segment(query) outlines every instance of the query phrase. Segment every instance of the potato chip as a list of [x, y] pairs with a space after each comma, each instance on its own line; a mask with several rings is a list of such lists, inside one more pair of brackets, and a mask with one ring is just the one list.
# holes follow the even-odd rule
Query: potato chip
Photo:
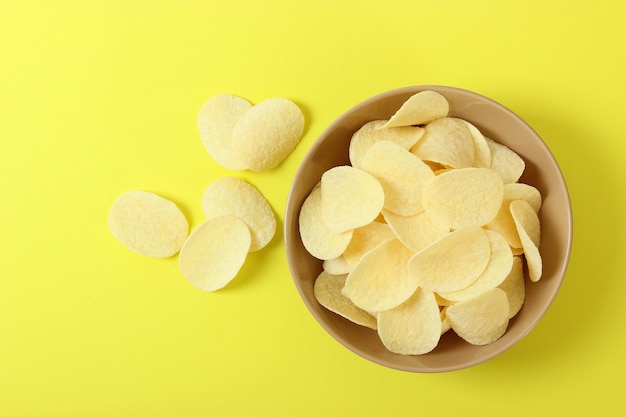
[[474, 141], [466, 124], [462, 119], [445, 117], [434, 121], [425, 126], [425, 132], [423, 137], [411, 148], [411, 152], [422, 160], [433, 161], [448, 167], [457, 168], [465, 168], [472, 167], [475, 158], [474, 147]]
[[498, 286], [505, 280], [511, 271], [513, 264], [513, 256], [510, 248], [507, 242], [499, 233], [488, 230], [485, 231], [489, 239], [491, 251], [489, 262], [481, 275], [472, 284], [465, 288], [455, 292], [451, 292], [439, 293], [439, 295], [448, 300], [457, 301], [465, 300], [474, 297], [487, 290]]
[[424, 189], [423, 203], [426, 210], [435, 220], [454, 229], [472, 226], [483, 226], [492, 220], [500, 209], [503, 196], [503, 182], [501, 178], [495, 171], [485, 168], [465, 168], [461, 169], [455, 169], [436, 176], [427, 183]]
[[257, 251], [266, 246], [274, 237], [276, 230], [276, 219], [273, 211], [269, 203], [256, 187], [241, 179], [228, 176], [215, 179], [204, 191], [201, 201], [201, 207], [207, 219], [229, 214], [237, 217], [249, 227], [252, 237], [251, 252]]
[[498, 287], [506, 293], [509, 304], [509, 318], [514, 317], [521, 309], [525, 300], [525, 283], [522, 258], [515, 256], [513, 260], [513, 264], [510, 272], [506, 278]]
[[108, 226], [113, 236], [123, 245], [134, 252], [147, 256], [157, 258], [165, 258], [175, 255], [180, 249], [189, 232], [189, 226], [186, 218], [176, 204], [156, 194], [138, 190], [122, 193], [113, 203], [108, 214]]
[[402, 216], [383, 209], [383, 215], [387, 223], [398, 239], [413, 252], [417, 252], [450, 232], [449, 228], [441, 223], [434, 221], [429, 214], [425, 211], [413, 216]]
[[531, 205], [524, 200], [514, 200], [510, 205], [510, 210], [518, 232], [528, 267], [529, 277], [532, 282], [538, 282], [542, 275], [542, 259], [538, 248], [541, 236], [540, 225], [538, 217]]
[[525, 162], [520, 156], [509, 148], [487, 137], [485, 137], [491, 151], [491, 168], [501, 175], [504, 183], [514, 183], [519, 180], [525, 168]]
[[377, 330], [377, 320], [369, 313], [359, 308], [349, 299], [342, 294], [342, 290], [346, 281], [347, 275], [332, 275], [324, 271], [316, 278], [314, 285], [314, 296], [319, 303], [327, 309], [357, 324]]
[[382, 128], [387, 128], [399, 126], [404, 126], [419, 125], [429, 123], [437, 119], [447, 116], [449, 109], [449, 104], [446, 98], [439, 93], [431, 90], [425, 90], [415, 94], [405, 101], [398, 111], [391, 117], [387, 123], [382, 126]]
[[417, 287], [417, 277], [408, 273], [406, 265], [412, 254], [397, 238], [385, 241], [362, 257], [360, 261], [353, 268], [347, 277], [343, 292], [350, 299], [360, 308], [369, 312], [378, 312], [390, 309], [399, 305], [408, 299], [415, 291]]
[[465, 120], [463, 120], [467, 127], [470, 133], [473, 142], [474, 148], [474, 161], [472, 165], [474, 167], [491, 168], [491, 151], [489, 146], [484, 136], [476, 126], [469, 122]]
[[323, 270], [332, 275], [339, 275], [348, 274], [352, 269], [353, 265], [347, 262], [344, 256], [342, 255], [335, 258], [329, 259], [323, 261]]
[[291, 154], [299, 142], [303, 133], [305, 120], [300, 108], [290, 100], [279, 97], [266, 100], [252, 107], [239, 118], [232, 131], [232, 142], [233, 148], [243, 160], [246, 167], [257, 172], [268, 170], [277, 166]]
[[209, 292], [219, 290], [232, 281], [239, 272], [245, 261], [251, 244], [251, 234], [245, 223], [233, 215], [225, 215], [206, 220], [192, 232], [182, 246], [179, 257], [179, 268], [183, 276], [195, 287], [201, 290]]
[[396, 237], [387, 223], [373, 222], [353, 230], [352, 238], [343, 254], [344, 259], [351, 265], [355, 265], [362, 257], [364, 255], [384, 241]]
[[303, 203], [299, 216], [299, 229], [302, 242], [306, 250], [318, 259], [325, 260], [336, 258], [342, 255], [349, 243], [353, 234], [353, 230], [349, 230], [339, 233], [332, 231], [323, 220], [322, 215], [322, 193], [321, 188], [318, 184], [310, 193]]
[[238, 152], [233, 148], [232, 135], [234, 127], [240, 117], [252, 107], [251, 103], [244, 99], [230, 94], [221, 94], [210, 98], [201, 107], [198, 114], [197, 123], [201, 140], [206, 150], [215, 162], [225, 168], [233, 170], [244, 170], [248, 168], [246, 163]]
[[321, 180], [322, 202], [322, 216], [328, 227], [336, 233], [340, 233], [363, 226], [373, 221], [381, 212], [384, 202], [384, 194], [382, 186], [375, 178], [366, 172], [350, 166], [339, 166], [330, 169], [323, 174]]
[[383, 344], [390, 352], [406, 355], [421, 355], [432, 351], [438, 344], [442, 331], [442, 324], [439, 307], [432, 292], [418, 288], [410, 298], [400, 305], [392, 309], [378, 313], [378, 333]]
[[445, 334], [445, 333], [451, 329], [451, 327], [448, 319], [447, 318], [447, 306], [446, 306], [442, 308], [441, 307], [440, 316], [442, 325], [441, 330], [441, 335]]
[[408, 264], [409, 275], [418, 282], [419, 286], [427, 290], [440, 293], [459, 291], [469, 286], [482, 274], [489, 262], [491, 249], [489, 239], [485, 230], [477, 226], [457, 230], [446, 235], [412, 256]]
[[382, 129], [379, 128], [387, 122], [384, 120], [376, 120], [367, 123], [357, 130], [352, 136], [349, 147], [349, 157], [351, 165], [356, 168], [361, 168], [361, 160], [368, 149], [374, 144], [381, 141], [387, 141], [395, 143], [408, 150], [424, 135], [424, 128], [412, 126]]
[[508, 325], [509, 318], [509, 306], [507, 297], [504, 291], [499, 288], [492, 288], [473, 298], [451, 305], [447, 308], [446, 315], [450, 325], [457, 335], [466, 341], [474, 345], [484, 345], [495, 342], [504, 334]]
[[425, 183], [434, 176], [430, 168], [414, 155], [400, 145], [387, 141], [380, 141], [370, 147], [363, 157], [361, 168], [379, 181], [384, 191], [384, 208], [395, 213], [408, 216], [418, 214], [424, 210], [422, 203], [422, 196]]

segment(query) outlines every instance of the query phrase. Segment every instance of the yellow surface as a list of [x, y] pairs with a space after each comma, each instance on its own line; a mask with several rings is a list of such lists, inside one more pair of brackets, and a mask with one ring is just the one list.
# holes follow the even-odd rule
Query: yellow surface
[[[626, 312], [622, 296], [626, 291], [624, 98], [626, 66], [626, 7], [621, 1], [280, 1], [0, 0], [0, 408], [0, 416], [385, 416], [418, 415], [457, 416], [551, 416], [626, 415], [623, 393]], [[131, 253], [112, 238], [106, 226], [107, 211], [114, 198], [128, 189], [146, 189], [172, 199], [181, 206], [194, 228], [203, 220], [199, 198], [211, 180], [228, 174], [245, 178], [262, 190], [282, 222], [290, 182], [302, 158], [321, 131], [344, 110], [370, 96], [389, 89], [418, 84], [447, 84], [473, 90], [498, 100], [525, 118], [552, 148], [569, 184], [575, 215], [575, 243], [567, 278], [551, 310], [522, 343], [487, 363], [463, 371], [441, 374], [412, 374], [384, 368], [360, 358], [339, 345], [314, 321], [298, 297], [287, 267], [281, 230], [267, 249], [250, 256], [240, 276], [223, 291], [207, 294], [195, 289], [179, 275], [176, 258], [157, 260]], [[272, 96], [288, 96], [302, 107], [308, 122], [305, 134], [296, 151], [279, 168], [263, 173], [235, 173], [218, 168], [202, 148], [195, 125], [197, 110], [208, 97], [220, 93], [235, 93], [256, 103]]]

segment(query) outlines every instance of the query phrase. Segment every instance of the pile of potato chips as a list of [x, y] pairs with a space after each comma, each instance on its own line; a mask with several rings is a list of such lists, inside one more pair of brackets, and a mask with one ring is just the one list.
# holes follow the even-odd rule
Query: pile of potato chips
[[354, 133], [349, 146], [350, 165], [334, 167], [325, 172], [303, 203], [299, 219], [300, 234], [304, 246], [311, 255], [323, 261], [323, 270], [314, 283], [314, 294], [321, 305], [355, 323], [375, 329], [385, 347], [392, 352], [407, 355], [427, 354], [437, 346], [443, 333], [451, 329], [461, 338], [474, 345], [485, 345], [498, 340], [506, 331], [509, 321], [523, 306], [525, 295], [525, 265], [531, 282], [541, 279], [542, 261], [539, 253], [540, 227], [538, 214], [542, 201], [539, 191], [532, 186], [518, 182], [525, 168], [525, 161], [509, 148], [485, 136], [471, 122], [449, 116], [449, 102], [436, 91], [422, 91], [409, 98], [389, 120], [375, 120], [367, 123]]
[[[276, 218], [269, 203], [258, 189], [242, 179], [226, 176], [214, 180], [205, 190], [201, 199], [201, 208], [207, 219], [189, 234], [189, 223], [175, 203], [151, 192], [136, 190], [125, 192], [115, 200], [109, 211], [108, 218], [109, 229], [117, 240], [132, 251], [154, 258], [164, 258], [179, 254], [178, 264], [182, 275], [195, 287], [204, 291], [213, 291], [223, 288], [237, 276], [249, 253], [261, 250], [272, 240], [276, 231]], [[245, 99], [233, 95], [221, 94], [210, 98], [200, 109], [198, 116], [198, 127], [201, 140], [210, 156], [222, 167], [233, 170], [265, 171], [278, 166], [294, 149], [301, 139], [304, 126], [304, 117], [297, 105], [285, 98], [271, 98], [254, 106]]]

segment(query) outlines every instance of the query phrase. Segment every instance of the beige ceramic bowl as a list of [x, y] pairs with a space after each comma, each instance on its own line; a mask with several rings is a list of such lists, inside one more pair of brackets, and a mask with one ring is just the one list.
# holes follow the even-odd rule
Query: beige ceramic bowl
[[[550, 151], [534, 130], [507, 108], [481, 95], [457, 88], [437, 86], [416, 86], [385, 92], [360, 103], [343, 114], [324, 131], [305, 157], [294, 179], [286, 208], [285, 225], [286, 254], [295, 285], [303, 301], [314, 317], [329, 334], [351, 351], [377, 364], [400, 370], [416, 372], [441, 372], [462, 369], [481, 363], [505, 351], [526, 336], [545, 314], [556, 295], [564, 277], [571, 249], [572, 237], [572, 214], [568, 192], [561, 171]], [[412, 94], [427, 89], [438, 91], [447, 98], [450, 104], [450, 116], [463, 118], [474, 124], [486, 135], [511, 148], [523, 157], [527, 167], [520, 181], [535, 186], [543, 195], [543, 205], [539, 214], [542, 226], [540, 250], [543, 260], [543, 276], [539, 282], [526, 284], [526, 301], [521, 311], [512, 319], [504, 336], [490, 345], [474, 346], [462, 340], [451, 331], [444, 334], [437, 347], [430, 353], [418, 356], [407, 356], [391, 353], [381, 343], [376, 332], [352, 323], [320, 306], [313, 294], [314, 280], [322, 270], [322, 262], [312, 257], [301, 244], [298, 228], [298, 217], [303, 201], [324, 172], [334, 166], [349, 164], [348, 147], [352, 134], [366, 122], [378, 119], [388, 119]]]

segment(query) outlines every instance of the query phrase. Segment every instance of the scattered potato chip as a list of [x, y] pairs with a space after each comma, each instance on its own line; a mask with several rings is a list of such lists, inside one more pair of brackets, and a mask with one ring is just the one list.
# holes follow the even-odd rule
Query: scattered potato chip
[[356, 168], [361, 168], [361, 160], [369, 148], [374, 144], [381, 141], [387, 141], [395, 143], [408, 150], [424, 135], [424, 128], [412, 126], [380, 129], [386, 122], [385, 120], [376, 120], [367, 123], [357, 130], [352, 136], [349, 147], [349, 159], [352, 166]]
[[249, 227], [253, 239], [250, 248], [251, 252], [257, 251], [266, 246], [274, 236], [276, 231], [276, 219], [273, 211], [269, 203], [257, 188], [242, 179], [226, 176], [214, 180], [204, 191], [201, 201], [201, 207], [207, 219], [229, 214], [237, 217]]
[[484, 345], [495, 342], [504, 334], [508, 325], [510, 311], [507, 297], [504, 291], [499, 288], [492, 288], [473, 298], [451, 305], [447, 308], [446, 315], [452, 329], [464, 340], [474, 345]]
[[425, 211], [413, 216], [402, 216], [383, 209], [383, 215], [387, 223], [398, 239], [413, 252], [417, 252], [450, 232], [449, 228], [441, 223], [434, 221], [430, 215]]
[[439, 93], [431, 90], [425, 90], [415, 94], [405, 101], [398, 111], [390, 118], [388, 122], [380, 127], [387, 128], [401, 126], [419, 125], [429, 123], [437, 119], [447, 116], [449, 109], [449, 104], [446, 98]]
[[531, 205], [524, 200], [514, 200], [510, 205], [510, 210], [518, 232], [529, 271], [529, 277], [532, 282], [538, 282], [542, 275], [542, 259], [538, 248], [541, 236], [539, 219]]
[[436, 120], [425, 126], [425, 135], [411, 148], [411, 152], [421, 159], [438, 163], [447, 167], [458, 168], [465, 168], [472, 167], [475, 158], [474, 151], [474, 142], [466, 123], [460, 119], [447, 117]]
[[415, 291], [417, 287], [417, 277], [408, 273], [406, 265], [412, 254], [398, 239], [391, 239], [385, 241], [362, 257], [358, 264], [356, 264], [348, 275], [344, 288], [344, 294], [355, 304], [360, 308], [369, 312], [378, 312], [394, 308], [408, 299]]
[[483, 134], [471, 123], [465, 120], [462, 120], [466, 125], [470, 133], [473, 142], [474, 148], [474, 161], [472, 165], [474, 167], [491, 168], [491, 150]]
[[522, 258], [515, 256], [513, 260], [511, 271], [507, 277], [498, 287], [506, 293], [509, 303], [509, 318], [514, 317], [521, 309], [525, 300], [525, 284]]
[[232, 144], [235, 151], [243, 161], [246, 167], [257, 172], [268, 170], [277, 166], [291, 154], [300, 140], [304, 129], [304, 117], [299, 107], [288, 99], [279, 97], [266, 100], [252, 107], [237, 120], [232, 132]]
[[489, 239], [491, 251], [489, 262], [481, 275], [472, 284], [465, 288], [455, 292], [450, 292], [440, 293], [439, 295], [448, 300], [457, 301], [465, 300], [474, 297], [487, 290], [498, 286], [505, 280], [511, 271], [513, 264], [513, 256], [510, 248], [507, 242], [499, 233], [488, 230], [485, 230], [486, 234]]
[[314, 295], [317, 301], [323, 306], [329, 310], [357, 324], [377, 330], [377, 320], [369, 313], [359, 308], [349, 299], [342, 294], [342, 290], [346, 281], [347, 275], [332, 275], [324, 271], [316, 278], [314, 285]]
[[323, 261], [323, 270], [332, 275], [339, 275], [348, 274], [352, 269], [353, 265], [347, 262], [344, 256], [342, 255], [335, 258], [329, 259]]
[[430, 352], [437, 346], [443, 329], [439, 307], [432, 292], [418, 288], [415, 292], [407, 301], [392, 309], [378, 313], [378, 333], [383, 344], [389, 351], [405, 355], [420, 355]]
[[483, 273], [489, 262], [491, 249], [489, 239], [485, 230], [477, 226], [457, 230], [446, 235], [412, 256], [408, 264], [409, 275], [418, 281], [419, 286], [427, 290], [440, 293], [458, 291], [467, 287], [475, 281]]
[[117, 198], [112, 205], [108, 214], [108, 226], [113, 236], [123, 245], [134, 252], [147, 256], [157, 258], [165, 258], [175, 255], [180, 249], [189, 232], [189, 226], [187, 220], [179, 208], [173, 202], [153, 193], [137, 190], [133, 190], [124, 193]]
[[353, 234], [352, 229], [339, 233], [332, 231], [323, 220], [322, 215], [322, 192], [321, 188], [318, 184], [310, 193], [303, 203], [299, 216], [299, 229], [302, 242], [306, 250], [315, 257], [322, 260], [329, 260], [341, 256], [350, 242]]
[[353, 234], [351, 239], [343, 254], [344, 259], [351, 265], [355, 265], [364, 255], [384, 241], [396, 237], [387, 223], [373, 222], [353, 230]]
[[501, 177], [491, 169], [483, 168], [465, 168], [461, 169], [454, 169], [434, 177], [427, 183], [424, 189], [423, 203], [426, 210], [435, 220], [454, 229], [472, 226], [483, 226], [493, 219], [500, 209], [503, 196], [503, 183]]
[[518, 181], [523, 173], [525, 168], [525, 162], [520, 156], [509, 148], [487, 137], [485, 137], [491, 151], [491, 168], [501, 175], [504, 183], [513, 183]]
[[201, 290], [209, 292], [219, 290], [228, 284], [238, 274], [246, 259], [251, 243], [251, 234], [245, 223], [233, 215], [225, 215], [206, 220], [192, 232], [182, 246], [179, 256], [179, 268], [183, 276], [195, 287]]
[[336, 233], [340, 233], [363, 226], [373, 221], [381, 212], [384, 202], [384, 191], [378, 180], [366, 172], [350, 166], [339, 166], [330, 169], [323, 174], [321, 179], [322, 205], [322, 218], [330, 229]]
[[362, 169], [370, 174], [379, 181], [384, 191], [384, 208], [395, 213], [408, 216], [418, 214], [424, 210], [422, 203], [423, 188], [426, 182], [434, 176], [430, 168], [414, 155], [400, 145], [387, 141], [380, 141], [370, 147], [362, 158]]
[[248, 111], [253, 105], [246, 100], [230, 94], [221, 94], [210, 98], [205, 102], [199, 110], [197, 122], [201, 140], [206, 150], [215, 162], [225, 168], [233, 170], [246, 170], [248, 166], [237, 151], [233, 148], [232, 136], [233, 130], [235, 125], [242, 115]]

